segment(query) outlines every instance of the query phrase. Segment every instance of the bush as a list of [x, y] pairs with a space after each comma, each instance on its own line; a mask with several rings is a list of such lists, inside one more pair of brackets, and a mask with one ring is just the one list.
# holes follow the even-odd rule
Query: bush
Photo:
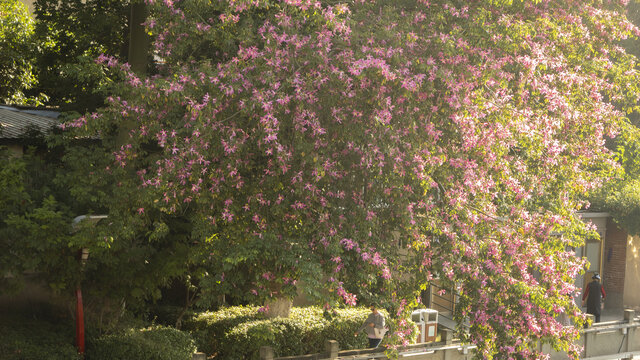
[[[335, 340], [339, 343], [341, 349], [360, 349], [368, 347], [368, 341], [363, 333], [357, 338], [352, 335], [363, 323], [371, 311], [367, 308], [357, 308], [355, 309], [338, 309], [330, 322], [329, 326], [325, 327], [321, 334], [322, 344], [324, 348], [324, 339]], [[388, 321], [389, 318], [385, 310], [380, 310]]]
[[39, 360], [43, 359], [52, 360], [71, 360], [80, 358], [74, 345], [75, 337], [75, 331], [73, 322], [59, 321], [55, 323], [44, 320], [38, 320], [27, 317], [16, 318], [4, 313], [0, 315], [3, 319], [0, 323], [0, 357], [4, 360]]
[[184, 311], [183, 307], [179, 306], [165, 305], [160, 306], [150, 307], [148, 317], [154, 323], [169, 326], [175, 326], [178, 318], [180, 317], [180, 314], [184, 312], [182, 322], [186, 322], [190, 318], [193, 316], [193, 310], [188, 310]]
[[225, 308], [218, 311], [201, 313], [186, 321], [183, 325], [183, 329], [190, 332], [196, 341], [198, 348], [207, 354], [212, 355], [216, 355], [226, 342], [226, 335], [229, 330], [243, 323], [266, 318], [263, 314], [258, 311], [259, 307], [255, 306], [238, 306]]
[[367, 308], [340, 309], [328, 314], [319, 307], [292, 308], [289, 318], [268, 319], [258, 311], [258, 307], [231, 307], [220, 311], [200, 314], [184, 325], [192, 331], [201, 350], [220, 359], [258, 359], [260, 346], [271, 346], [277, 356], [288, 356], [324, 352], [324, 340], [337, 340], [342, 349], [364, 348], [368, 345], [365, 336], [353, 337], [354, 333], [361, 325], [369, 313]]
[[173, 328], [161, 326], [154, 326], [149, 328], [139, 329], [131, 329], [123, 333], [119, 334], [106, 335], [90, 341], [87, 345], [86, 360], [127, 360], [131, 359], [142, 360], [192, 360], [192, 355], [196, 350], [195, 342], [188, 333], [183, 332]]

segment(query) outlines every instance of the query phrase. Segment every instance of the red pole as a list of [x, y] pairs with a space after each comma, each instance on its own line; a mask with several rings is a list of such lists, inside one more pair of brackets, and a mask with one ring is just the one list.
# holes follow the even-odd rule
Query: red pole
[[76, 308], [76, 345], [79, 353], [84, 355], [85, 349], [84, 319], [83, 312], [82, 294], [79, 284], [76, 290], [76, 297], [77, 301]]

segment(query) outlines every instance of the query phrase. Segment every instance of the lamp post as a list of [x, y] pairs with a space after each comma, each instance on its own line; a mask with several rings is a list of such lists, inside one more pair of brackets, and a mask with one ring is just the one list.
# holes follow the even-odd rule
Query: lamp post
[[[76, 346], [79, 354], [84, 354], [85, 348], [84, 316], [81, 286], [81, 282], [78, 281], [76, 289]], [[82, 215], [73, 219], [72, 224], [72, 232], [75, 232], [79, 223], [83, 221], [89, 221], [93, 227], [98, 221], [108, 217], [107, 215]], [[83, 248], [79, 251], [78, 258], [81, 265], [81, 270], [82, 272], [88, 259], [89, 253], [89, 248]]]

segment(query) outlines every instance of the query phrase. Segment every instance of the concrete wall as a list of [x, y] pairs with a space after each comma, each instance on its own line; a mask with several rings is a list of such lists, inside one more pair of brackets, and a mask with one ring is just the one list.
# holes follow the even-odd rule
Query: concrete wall
[[59, 295], [55, 295], [47, 285], [39, 282], [32, 276], [27, 274], [24, 286], [19, 293], [4, 294], [0, 294], [0, 313], [4, 311], [32, 311], [37, 312], [41, 309], [55, 307], [64, 308], [73, 304], [69, 299]]
[[21, 2], [28, 6], [29, 12], [33, 15], [35, 9], [35, 5], [34, 4], [35, 0], [21, 0]]
[[640, 310], [640, 286], [637, 285], [640, 284], [640, 237], [635, 236], [635, 237], [628, 236], [627, 239], [626, 264], [625, 274], [623, 303], [625, 308], [630, 308]]
[[11, 155], [12, 156], [17, 157], [21, 157], [24, 153], [24, 148], [22, 145], [10, 144], [6, 144], [2, 146], [4, 146], [8, 149]]
[[[31, 13], [32, 17], [34, 16], [35, 6], [35, 0], [19, 0], [23, 3], [28, 6], [29, 12]], [[82, 0], [82, 3], [85, 3], [85, 0]]]

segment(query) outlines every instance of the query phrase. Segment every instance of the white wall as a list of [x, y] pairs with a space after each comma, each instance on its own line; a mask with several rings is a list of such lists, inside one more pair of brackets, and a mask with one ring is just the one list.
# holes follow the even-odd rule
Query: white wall
[[29, 10], [33, 17], [34, 9], [34, 4], [35, 0], [20, 0], [20, 1], [28, 6]]

